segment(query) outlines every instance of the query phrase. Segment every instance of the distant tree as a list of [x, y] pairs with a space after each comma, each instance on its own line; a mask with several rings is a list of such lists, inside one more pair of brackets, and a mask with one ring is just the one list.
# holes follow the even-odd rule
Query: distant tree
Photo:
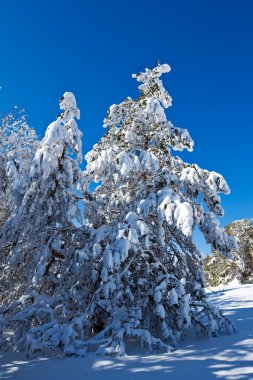
[[[56, 121], [50, 124], [31, 164], [29, 175], [23, 180], [19, 195], [21, 199], [20, 204], [8, 220], [1, 232], [1, 246], [9, 244], [10, 250], [0, 277], [1, 303], [1, 325], [2, 337], [4, 344], [18, 350], [23, 349], [30, 351], [61, 345], [68, 345], [68, 326], [64, 329], [64, 323], [69, 317], [70, 303], [74, 313], [75, 301], [70, 295], [70, 287], [69, 282], [72, 274], [76, 275], [76, 269], [73, 263], [73, 256], [81, 241], [77, 240], [77, 225], [82, 225], [82, 215], [78, 205], [79, 197], [79, 186], [81, 175], [79, 164], [82, 160], [82, 152], [81, 133], [74, 118], [79, 119], [79, 112], [74, 95], [67, 91], [60, 101], [60, 107], [63, 112], [58, 116]], [[5, 342], [3, 334], [6, 329], [14, 333]], [[62, 327], [58, 326], [60, 319]]]
[[214, 253], [206, 256], [204, 259], [204, 266], [206, 281], [206, 286], [217, 286], [221, 284], [225, 285], [238, 278], [240, 270], [238, 266], [234, 260], [223, 256], [223, 255], [216, 251]]
[[93, 256], [94, 268], [92, 272], [90, 301], [83, 317], [78, 319], [85, 326], [89, 326], [92, 337], [85, 344], [98, 348], [98, 352], [125, 354], [125, 337], [130, 336], [138, 338], [150, 348], [168, 348], [176, 343], [185, 330], [191, 326], [210, 335], [217, 335], [220, 330], [232, 331], [232, 326], [219, 310], [207, 302], [204, 289], [204, 279], [201, 256], [192, 240], [193, 228], [198, 225], [208, 243], [223, 254], [228, 254], [234, 245], [234, 240], [225, 234], [214, 215], [223, 215], [218, 193], [229, 194], [229, 188], [221, 174], [200, 169], [196, 164], [191, 165], [172, 155], [171, 148], [178, 151], [185, 149], [192, 152], [193, 142], [187, 130], [174, 127], [166, 118], [164, 108], [171, 106], [171, 98], [164, 88], [160, 76], [170, 71], [170, 67], [165, 64], [132, 76], [142, 83], [139, 87], [141, 94], [136, 101], [128, 97], [120, 104], [111, 106], [103, 125], [107, 130], [105, 135], [86, 156], [87, 166], [85, 175], [87, 184], [94, 182], [99, 184], [92, 193], [86, 192], [85, 215], [95, 230], [93, 237]]
[[233, 258], [229, 259], [219, 254], [218, 252], [214, 251], [212, 255], [208, 255], [204, 260], [205, 271], [207, 283], [212, 286], [216, 286], [220, 284], [227, 284], [235, 279], [236, 279], [241, 283], [253, 283], [253, 223], [252, 219], [242, 219], [244, 220], [235, 221], [225, 227], [226, 232], [230, 235], [234, 237], [237, 243], [237, 246], [233, 253]]

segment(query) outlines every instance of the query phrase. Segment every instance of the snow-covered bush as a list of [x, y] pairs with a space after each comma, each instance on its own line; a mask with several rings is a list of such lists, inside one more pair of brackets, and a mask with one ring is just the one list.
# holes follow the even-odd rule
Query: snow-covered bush
[[85, 214], [94, 229], [92, 281], [97, 284], [90, 296], [90, 303], [82, 320], [83, 325], [89, 325], [92, 334], [97, 333], [88, 340], [86, 344], [98, 348], [98, 352], [125, 354], [125, 342], [128, 336], [135, 337], [150, 348], [168, 348], [176, 343], [185, 330], [191, 326], [210, 335], [216, 335], [221, 330], [232, 330], [231, 325], [218, 310], [210, 305], [205, 298], [204, 281], [201, 256], [192, 240], [193, 228], [198, 225], [208, 243], [223, 254], [228, 254], [234, 245], [234, 240], [224, 232], [215, 216], [223, 214], [218, 193], [229, 194], [229, 188], [222, 175], [199, 168], [196, 164], [191, 165], [172, 155], [171, 150], [180, 151], [184, 149], [192, 152], [193, 142], [187, 130], [174, 127], [172, 123], [167, 120], [164, 108], [171, 106], [171, 98], [165, 89], [160, 78], [162, 74], [170, 71], [170, 67], [165, 64], [132, 76], [140, 83], [139, 89], [141, 94], [137, 101], [128, 97], [120, 104], [111, 106], [104, 121], [105, 135], [86, 156], [87, 163], [86, 176], [87, 183], [97, 182], [99, 184], [92, 193], [86, 192], [86, 201]]
[[229, 259], [219, 254], [218, 252], [214, 251], [212, 255], [208, 255], [204, 260], [205, 273], [207, 282], [208, 285], [215, 286], [222, 284], [227, 284], [235, 279], [236, 279], [241, 283], [253, 283], [253, 219], [244, 219], [243, 220], [235, 221], [225, 227], [226, 232], [230, 235], [234, 237], [237, 243], [237, 246], [233, 253], [233, 259]]

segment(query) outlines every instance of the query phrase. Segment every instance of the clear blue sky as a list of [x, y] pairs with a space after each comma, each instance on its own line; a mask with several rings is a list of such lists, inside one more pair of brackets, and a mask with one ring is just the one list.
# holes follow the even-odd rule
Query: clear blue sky
[[81, 113], [80, 127], [84, 134], [84, 153], [91, 149], [104, 132], [102, 122], [108, 107], [113, 103], [120, 103], [126, 96], [137, 97], [137, 84], [130, 74], [156, 65], [158, 59], [171, 65], [172, 71], [163, 80], [173, 99], [173, 107], [167, 111], [168, 118], [177, 126], [188, 129], [195, 141], [195, 151], [190, 154], [183, 154], [183, 158], [204, 168], [222, 173], [231, 187], [232, 194], [223, 198], [225, 213], [222, 224], [246, 217], [253, 217], [253, 11], [253, 0], [129, 0], [125, 1], [103, 0], [35, 0], [1, 0], [0, 5], [0, 86], [0, 112], [7, 112], [10, 107], [17, 104], [25, 107], [31, 124], [42, 137], [47, 126], [59, 112], [58, 100], [65, 91], [74, 91]]

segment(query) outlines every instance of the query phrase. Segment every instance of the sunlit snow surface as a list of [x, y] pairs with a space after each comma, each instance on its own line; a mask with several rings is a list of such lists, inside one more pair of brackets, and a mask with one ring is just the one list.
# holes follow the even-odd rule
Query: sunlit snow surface
[[129, 356], [121, 358], [111, 357], [100, 357], [90, 354], [83, 358], [64, 358], [55, 356], [27, 359], [23, 354], [12, 354], [0, 353], [0, 378], [6, 379], [29, 380], [71, 379], [75, 380], [88, 379], [118, 379], [122, 380], [131, 378], [138, 379], [160, 379], [194, 380], [225, 379], [232, 380], [247, 379], [253, 380], [253, 285], [239, 285], [235, 282], [225, 287], [214, 288], [209, 297], [220, 306], [235, 324], [237, 334], [230, 336], [223, 336], [216, 338], [197, 338], [191, 335], [181, 343], [177, 350], [170, 354], [148, 353], [140, 350], [134, 342], [129, 342], [128, 352]]

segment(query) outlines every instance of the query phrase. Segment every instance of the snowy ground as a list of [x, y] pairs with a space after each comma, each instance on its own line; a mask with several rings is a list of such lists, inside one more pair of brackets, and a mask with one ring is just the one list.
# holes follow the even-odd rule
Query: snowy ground
[[235, 283], [223, 289], [216, 289], [210, 296], [214, 302], [218, 303], [235, 324], [237, 330], [235, 335], [209, 339], [188, 337], [175, 352], [168, 354], [149, 354], [142, 352], [133, 345], [130, 349], [129, 356], [123, 358], [99, 357], [90, 354], [84, 358], [76, 358], [46, 357], [28, 360], [22, 355], [0, 354], [0, 378], [6, 379], [29, 380], [55, 380], [108, 379], [112, 380], [117, 379], [123, 380], [131, 377], [135, 379], [167, 379], [188, 380], [229, 379], [233, 380], [244, 379], [253, 379], [253, 285], [239, 285]]

